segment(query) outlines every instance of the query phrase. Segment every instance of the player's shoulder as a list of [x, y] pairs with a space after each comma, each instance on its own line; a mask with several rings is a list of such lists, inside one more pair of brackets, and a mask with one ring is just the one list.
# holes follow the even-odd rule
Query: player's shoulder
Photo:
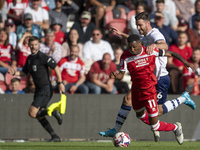
[[131, 52], [130, 54], [129, 48], [128, 50], [124, 51], [121, 56], [122, 59], [122, 57], [126, 57], [130, 56]]
[[158, 29], [154, 28], [150, 31], [149, 36], [149, 37], [153, 38], [159, 40], [157, 39], [164, 40], [164, 36], [162, 34]]

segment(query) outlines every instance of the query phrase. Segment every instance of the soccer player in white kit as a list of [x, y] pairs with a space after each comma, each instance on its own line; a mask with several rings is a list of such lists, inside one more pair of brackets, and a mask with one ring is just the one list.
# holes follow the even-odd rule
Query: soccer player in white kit
[[[157, 57], [156, 60], [156, 66], [154, 72], [157, 78], [157, 86], [156, 84], [157, 95], [159, 114], [159, 116], [163, 114], [167, 113], [181, 105], [183, 103], [194, 109], [196, 108], [195, 104], [191, 99], [188, 93], [184, 92], [181, 96], [177, 98], [172, 100], [166, 101], [167, 95], [168, 90], [170, 85], [170, 79], [168, 73], [166, 69], [167, 59], [167, 57]], [[154, 28], [151, 27], [149, 19], [149, 14], [146, 12], [142, 12], [135, 17], [136, 21], [137, 28], [140, 34], [145, 36], [141, 39], [143, 45], [147, 47], [148, 54], [152, 53], [154, 48], [156, 48], [168, 50], [168, 47], [165, 41], [165, 40], [164, 36], [160, 33], [158, 29]], [[130, 90], [128, 94], [124, 96], [122, 104], [118, 114], [114, 128], [104, 132], [100, 132], [98, 133], [102, 136], [108, 137], [112, 137], [118, 132], [119, 132], [122, 126], [129, 114], [132, 106], [131, 101], [131, 93]], [[122, 36], [128, 38], [129, 35], [126, 34], [122, 32], [115, 28], [112, 28], [112, 31], [116, 33], [117, 35]], [[158, 131], [154, 131], [154, 140], [157, 142], [159, 139], [160, 135]], [[144, 117], [146, 116], [141, 116]]]

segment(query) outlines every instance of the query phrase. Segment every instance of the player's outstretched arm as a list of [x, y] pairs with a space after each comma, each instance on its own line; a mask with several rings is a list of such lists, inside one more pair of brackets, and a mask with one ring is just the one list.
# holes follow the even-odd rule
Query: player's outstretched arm
[[125, 38], [128, 38], [130, 36], [128, 34], [124, 33], [118, 29], [114, 27], [111, 27], [110, 31], [111, 31], [118, 35], [119, 36], [121, 36]]
[[8, 73], [14, 76], [25, 76], [26, 74], [22, 71], [15, 71], [14, 68], [10, 67], [8, 69]]
[[171, 56], [179, 60], [184, 64], [187, 69], [189, 69], [189, 66], [195, 73], [196, 71], [196, 70], [195, 66], [191, 63], [187, 62], [182, 56], [175, 52], [167, 50], [165, 50], [165, 56], [171, 57], [169, 56]]
[[123, 79], [125, 72], [126, 71], [118, 71], [114, 72], [111, 72], [110, 74], [110, 78], [113, 79], [119, 79], [119, 80]]

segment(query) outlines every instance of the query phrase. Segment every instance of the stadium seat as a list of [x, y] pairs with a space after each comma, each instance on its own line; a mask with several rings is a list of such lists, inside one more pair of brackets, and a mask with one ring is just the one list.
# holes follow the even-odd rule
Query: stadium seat
[[127, 27], [127, 22], [128, 24], [127, 17], [127, 16], [125, 12], [120, 12], [122, 11], [118, 10], [115, 9], [114, 11], [110, 11], [106, 12], [104, 19], [104, 25], [106, 30], [105, 33], [108, 34], [109, 40], [111, 42], [117, 42], [117, 40], [121, 41], [121, 39], [115, 34], [111, 32], [109, 32], [109, 31], [111, 27], [115, 27], [119, 29], [121, 31], [125, 33], [127, 33], [128, 32]]
[[130, 13], [127, 14], [127, 21], [130, 21], [131, 16], [135, 15], [134, 16], [136, 15], [136, 11], [134, 10], [132, 10], [128, 12]]

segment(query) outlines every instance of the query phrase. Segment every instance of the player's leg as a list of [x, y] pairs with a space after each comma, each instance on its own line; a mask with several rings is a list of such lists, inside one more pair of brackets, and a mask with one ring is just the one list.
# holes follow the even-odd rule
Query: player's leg
[[187, 105], [193, 109], [194, 109], [196, 108], [195, 104], [187, 92], [185, 92], [179, 97], [175, 99], [171, 100], [168, 100], [166, 103], [167, 94], [170, 84], [170, 80], [168, 75], [164, 76], [163, 76], [158, 80], [158, 84], [156, 86], [157, 94], [158, 104], [159, 112], [159, 116], [163, 114], [167, 113], [175, 109], [183, 103]]
[[128, 94], [125, 95], [123, 99], [123, 101], [117, 116], [114, 128], [104, 132], [100, 132], [98, 133], [102, 136], [108, 137], [112, 137], [118, 132], [122, 129], [121, 128], [123, 125], [130, 112], [132, 107], [131, 96], [131, 89], [128, 93]]
[[[59, 142], [60, 140], [59, 136], [56, 134], [48, 121], [45, 117], [47, 115], [47, 111], [46, 107], [52, 96], [53, 92], [52, 88], [49, 86], [45, 86], [45, 87], [39, 90], [36, 90], [34, 97], [34, 100], [32, 104], [29, 109], [29, 115], [32, 117], [36, 118], [43, 127], [51, 136], [52, 137], [50, 141], [55, 142]], [[57, 118], [58, 122], [62, 120], [62, 118], [59, 114], [59, 116], [57, 116], [59, 112], [59, 111], [51, 113]]]

